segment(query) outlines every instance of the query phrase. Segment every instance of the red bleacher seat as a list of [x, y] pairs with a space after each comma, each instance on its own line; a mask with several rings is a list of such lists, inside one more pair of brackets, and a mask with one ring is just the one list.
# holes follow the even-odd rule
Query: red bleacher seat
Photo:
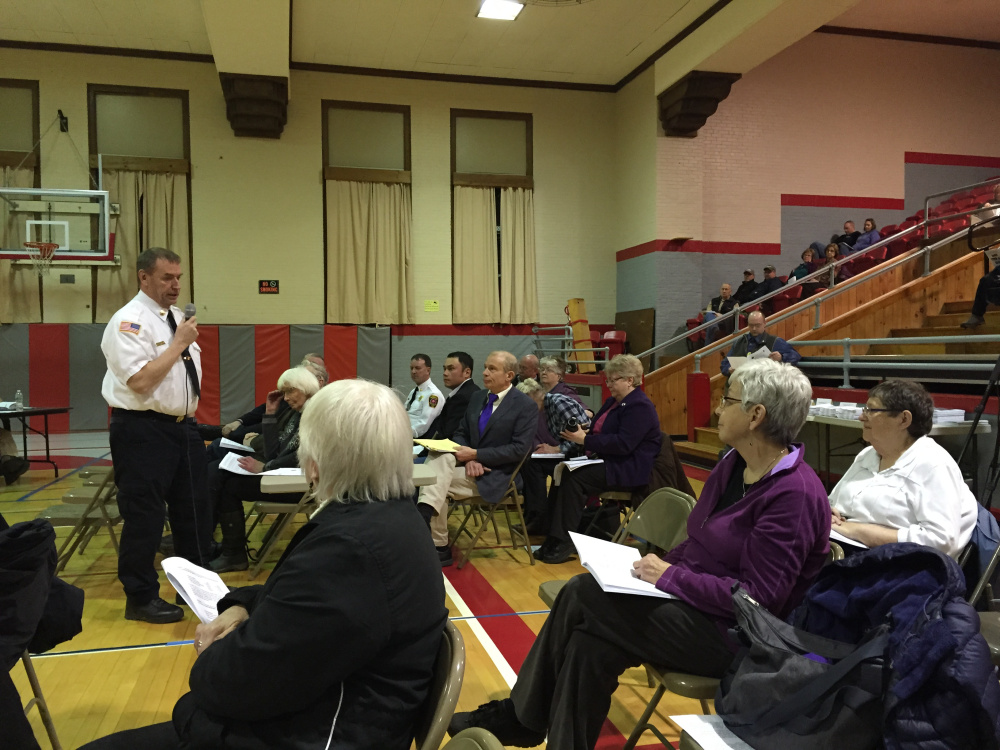
[[625, 353], [625, 347], [627, 336], [626, 331], [612, 330], [604, 333], [600, 343], [609, 348], [610, 357]]
[[898, 226], [896, 225], [890, 225], [883, 227], [880, 231], [880, 237], [884, 239], [885, 238], [899, 231]]
[[898, 226], [898, 231], [904, 231], [912, 227], [916, 226], [919, 222], [919, 220], [913, 220], [911, 217]]
[[[591, 329], [590, 334], [591, 347], [594, 348], [601, 346], [601, 334], [597, 331]], [[605, 353], [596, 351], [592, 352], [593, 356], [592, 358], [596, 360], [603, 360], [604, 354]]]
[[887, 247], [887, 259], [891, 259], [904, 254], [908, 251], [907, 243], [905, 239], [901, 238], [891, 242]]
[[852, 260], [847, 264], [850, 275], [855, 276], [872, 268], [886, 259], [887, 253], [887, 247], [883, 247], [863, 255], [859, 255]]
[[771, 314], [776, 313], [789, 307], [801, 299], [803, 290], [802, 284], [788, 288], [777, 295], [771, 300]]
[[953, 196], [951, 200], [960, 201], [966, 201], [973, 197], [973, 191], [964, 191]]

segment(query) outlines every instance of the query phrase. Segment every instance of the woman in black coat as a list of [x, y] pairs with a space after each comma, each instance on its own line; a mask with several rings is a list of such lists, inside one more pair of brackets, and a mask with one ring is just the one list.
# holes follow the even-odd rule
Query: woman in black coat
[[190, 675], [190, 691], [175, 705], [172, 722], [119, 733], [87, 745], [87, 750], [209, 748], [214, 750], [407, 749], [414, 737], [414, 724], [427, 695], [446, 617], [440, 562], [413, 502], [410, 422], [398, 398], [386, 387], [363, 380], [342, 380], [327, 386], [311, 399], [301, 418], [299, 461], [324, 505], [296, 535], [265, 585], [238, 589], [219, 601], [220, 617], [197, 628], [195, 647], [199, 655]]

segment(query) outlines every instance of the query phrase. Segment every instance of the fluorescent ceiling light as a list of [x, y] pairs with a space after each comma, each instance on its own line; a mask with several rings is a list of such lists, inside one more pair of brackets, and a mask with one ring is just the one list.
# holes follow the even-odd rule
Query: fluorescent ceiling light
[[512, 0], [484, 0], [477, 17], [504, 20], [514, 20], [522, 9], [523, 5], [519, 2]]

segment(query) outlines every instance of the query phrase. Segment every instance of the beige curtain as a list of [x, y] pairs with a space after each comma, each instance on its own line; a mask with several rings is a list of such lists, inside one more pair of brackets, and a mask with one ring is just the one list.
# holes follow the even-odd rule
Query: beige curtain
[[410, 185], [341, 181], [328, 181], [326, 185], [327, 205], [327, 323], [386, 324], [412, 323], [414, 317], [413, 306], [411, 231], [412, 219]]
[[[30, 265], [21, 264], [15, 265], [11, 260], [0, 260], [0, 324], [41, 322], [41, 301], [38, 277]], [[25, 214], [10, 212], [10, 205], [0, 199], [0, 243], [4, 249], [23, 249]], [[34, 186], [34, 169], [3, 167], [0, 171], [0, 183], [7, 187], [29, 188]]]
[[500, 218], [501, 256], [500, 323], [525, 324], [538, 322], [538, 305], [534, 233], [533, 190], [520, 188], [503, 188], [501, 193]]
[[[186, 280], [192, 272], [188, 225], [187, 180], [184, 174], [115, 170], [108, 170], [103, 173], [104, 187], [108, 190], [110, 201], [120, 205], [120, 214], [112, 219], [112, 231], [115, 235], [115, 254], [121, 258], [121, 266], [96, 266], [97, 288], [96, 322], [104, 323], [123, 305], [136, 294], [138, 287], [135, 266], [138, 255], [145, 248], [158, 246], [167, 247], [180, 255]], [[182, 283], [180, 306], [189, 301], [188, 284]], [[140, 205], [143, 215], [140, 223]]]
[[453, 280], [453, 323], [496, 323], [501, 317], [498, 277], [496, 222], [494, 189], [455, 186], [454, 191]]

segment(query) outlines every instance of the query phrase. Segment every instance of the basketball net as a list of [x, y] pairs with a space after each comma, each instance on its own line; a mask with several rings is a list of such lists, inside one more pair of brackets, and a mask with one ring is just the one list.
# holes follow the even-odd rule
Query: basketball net
[[40, 277], [48, 275], [55, 250], [59, 247], [58, 243], [38, 242], [25, 242], [24, 244], [35, 273]]

